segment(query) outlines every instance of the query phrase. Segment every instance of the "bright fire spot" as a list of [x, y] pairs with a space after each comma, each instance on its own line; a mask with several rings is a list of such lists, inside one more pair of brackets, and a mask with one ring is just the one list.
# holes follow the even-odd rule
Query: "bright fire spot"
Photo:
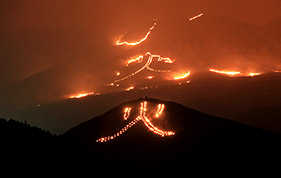
[[143, 59], [144, 56], [141, 55], [135, 58], [130, 59], [127, 63], [126, 66], [128, 66], [132, 63], [138, 61], [138, 63], [141, 63]]
[[162, 113], [164, 109], [165, 105], [163, 104], [158, 104], [158, 109], [155, 115], [156, 118], [160, 117], [160, 116]]
[[148, 76], [147, 79], [151, 79], [155, 77], [154, 76]]
[[132, 86], [128, 88], [127, 87], [126, 91], [129, 91], [134, 89], [134, 86]]
[[189, 22], [190, 21], [194, 20], [204, 15], [203, 13], [200, 14], [195, 16], [191, 18], [189, 18]]
[[118, 77], [121, 73], [120, 72], [116, 72], [116, 74]]
[[126, 107], [124, 111], [123, 119], [126, 120], [130, 117], [131, 108], [130, 107]]
[[92, 92], [88, 93], [82, 93], [70, 96], [69, 98], [80, 98], [85, 97], [91, 95], [95, 94], [93, 93], [95, 92]]
[[189, 76], [191, 72], [190, 71], [188, 72], [174, 77], [174, 81], [175, 80], [183, 79]]
[[254, 76], [261, 75], [263, 73], [250, 73], [247, 75], [253, 77]]
[[233, 76], [237, 75], [241, 75], [242, 74], [238, 71], [222, 71], [213, 69], [209, 69], [209, 71], [222, 74]]
[[133, 46], [137, 45], [141, 43], [147, 39], [151, 32], [155, 27], [156, 25], [156, 23], [155, 20], [153, 26], [149, 28], [149, 30], [144, 37], [140, 40], [136, 42], [125, 42], [127, 41], [120, 42], [121, 39], [119, 39], [116, 43], [116, 45], [124, 45], [125, 44], [126, 45]]
[[[141, 102], [140, 113], [136, 118], [124, 127], [118, 132], [110, 136], [102, 137], [101, 138], [96, 140], [96, 142], [104, 142], [115, 139], [117, 137], [121, 135], [125, 132], [130, 128], [140, 121], [142, 121], [148, 129], [154, 133], [155, 134], [162, 136], [162, 137], [167, 136], [175, 135], [175, 133], [171, 131], [164, 131], [160, 129], [153, 125], [151, 121], [153, 119], [148, 117], [146, 114], [147, 110], [147, 101], [143, 101], [145, 102]], [[155, 117], [159, 117], [162, 113], [164, 109], [165, 105], [163, 104], [158, 104], [158, 109], [156, 114]], [[130, 114], [131, 108], [127, 107], [124, 112], [124, 117], [123, 115], [124, 120], [127, 120], [129, 118]]]

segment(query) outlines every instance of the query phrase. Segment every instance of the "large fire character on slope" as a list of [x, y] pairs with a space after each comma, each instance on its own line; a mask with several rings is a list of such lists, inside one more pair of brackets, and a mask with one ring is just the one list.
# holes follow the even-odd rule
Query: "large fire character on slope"
[[[151, 65], [152, 62], [159, 62], [161, 61], [168, 64], [174, 63], [173, 62], [170, 58], [166, 57], [161, 57], [163, 56], [156, 54], [152, 54], [151, 52], [147, 52], [143, 55], [139, 55], [138, 57], [132, 58], [127, 61], [126, 66], [127, 67], [133, 63], [142, 63], [145, 57], [147, 60], [147, 62], [141, 67], [132, 73], [128, 75], [124, 76], [123, 77], [119, 71], [118, 74], [118, 79], [115, 80], [111, 83], [107, 85], [110, 86], [119, 86], [119, 82], [123, 81], [129, 78], [134, 76], [142, 71], [146, 69], [147, 70], [154, 72], [164, 72], [162, 73], [172, 72], [172, 70], [163, 70], [152, 68]], [[140, 44], [146, 40], [147, 40], [153, 29], [155, 29], [156, 25], [156, 20], [158, 19], [154, 19], [154, 21], [153, 26], [151, 26], [146, 34], [143, 38], [138, 41], [133, 42], [129, 42], [122, 40], [123, 37], [118, 40], [115, 44], [118, 46], [124, 45], [131, 46], [135, 46]], [[180, 78], [177, 76], [175, 76], [172, 78], [171, 79], [177, 80], [185, 78], [190, 75], [190, 71], [189, 70], [188, 75], [182, 76]], [[154, 77], [151, 77], [147, 79], [151, 79]]]
[[[143, 101], [145, 102], [141, 102], [140, 111], [138, 116], [128, 124], [124, 127], [114, 134], [109, 136], [102, 137], [96, 140], [96, 142], [107, 142], [107, 141], [115, 139], [115, 138], [120, 136], [130, 128], [132, 127], [140, 121], [147, 127], [149, 131], [153, 132], [154, 134], [159, 135], [163, 137], [166, 136], [170, 136], [175, 135], [175, 132], [171, 131], [165, 131], [154, 126], [152, 122], [150, 121], [154, 120], [151, 118], [159, 118], [162, 114], [164, 110], [165, 106], [164, 104], [158, 104], [157, 109], [157, 110], [154, 116], [148, 115], [147, 112], [147, 101]], [[126, 107], [124, 111], [123, 119], [126, 120], [130, 117], [130, 115], [132, 108], [128, 107]]]
[[144, 57], [148, 57], [148, 59], [146, 63], [140, 68], [134, 72], [129, 75], [126, 76], [121, 78], [114, 81], [114, 83], [122, 81], [127, 79], [137, 74], [146, 69], [150, 71], [157, 72], [169, 72], [172, 70], [164, 70], [154, 69], [151, 67], [150, 66], [154, 58], [157, 61], [164, 61], [166, 63], [172, 63], [172, 60], [169, 58], [164, 58], [159, 55], [153, 55], [149, 52], [148, 52], [144, 55], [146, 56], [142, 56], [142, 55], [136, 58], [131, 59], [127, 62], [126, 66], [129, 66], [131, 63], [136, 62], [141, 63], [143, 61]]

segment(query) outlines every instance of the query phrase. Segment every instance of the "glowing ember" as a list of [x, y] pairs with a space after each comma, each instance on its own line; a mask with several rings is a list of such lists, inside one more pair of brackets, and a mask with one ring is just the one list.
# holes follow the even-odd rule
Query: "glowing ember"
[[147, 79], [151, 79], [155, 77], [154, 76], [148, 76]]
[[200, 14], [195, 16], [191, 18], [189, 18], [189, 22], [190, 21], [194, 20], [204, 15], [203, 13]]
[[263, 73], [250, 73], [247, 75], [253, 77], [254, 76], [261, 75]]
[[[143, 102], [141, 102], [140, 113], [136, 118], [124, 127], [118, 132], [115, 134], [111, 136], [102, 137], [102, 138], [96, 140], [96, 142], [104, 142], [115, 139], [117, 137], [121, 135], [138, 122], [141, 121], [144, 123], [147, 128], [155, 134], [162, 136], [162, 137], [167, 136], [175, 135], [175, 133], [171, 131], [164, 131], [158, 128], [152, 124], [151, 119], [146, 116], [147, 108], [147, 102], [145, 101]], [[158, 108], [157, 112], [155, 116], [156, 117], [158, 118], [162, 113], [164, 109], [165, 105], [163, 104], [158, 104]], [[131, 108], [127, 107], [124, 112], [124, 117], [123, 115], [124, 120], [127, 120], [129, 118], [130, 114]]]
[[73, 95], [68, 98], [80, 98], [85, 97], [91, 95], [95, 94], [93, 93], [95, 92], [91, 92], [89, 93], [81, 93], [74, 95]]
[[140, 40], [136, 42], [129, 42], [123, 41], [125, 42], [120, 42], [121, 39], [119, 39], [116, 43], [116, 45], [126, 45], [133, 46], [137, 45], [141, 43], [147, 39], [151, 32], [155, 27], [156, 26], [156, 22], [154, 22], [153, 26], [149, 28], [149, 30], [144, 37], [145, 38], [143, 38]]
[[174, 77], [174, 80], [178, 80], [183, 79], [189, 76], [191, 72], [190, 71], [186, 73], [181, 75], [177, 76]]
[[121, 73], [120, 72], [116, 72], [116, 74], [118, 77]]
[[237, 75], [241, 75], [242, 74], [238, 71], [222, 71], [213, 69], [209, 69], [209, 71], [222, 74], [233, 76]]
[[134, 87], [132, 86], [128, 88], [127, 87], [126, 91], [129, 91], [134, 89]]

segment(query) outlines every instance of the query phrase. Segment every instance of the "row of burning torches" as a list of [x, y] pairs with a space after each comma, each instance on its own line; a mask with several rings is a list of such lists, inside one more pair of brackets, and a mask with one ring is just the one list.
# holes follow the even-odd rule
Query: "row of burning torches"
[[[152, 124], [151, 119], [146, 116], [147, 108], [147, 101], [143, 101], [145, 102], [141, 102], [140, 113], [136, 118], [116, 133], [110, 136], [108, 136], [102, 137], [96, 140], [96, 142], [106, 142], [110, 140], [112, 140], [121, 135], [138, 122], [140, 121], [144, 121], [143, 122], [147, 128], [155, 134], [162, 136], [162, 137], [167, 136], [175, 135], [175, 133], [171, 131], [165, 131], [158, 128]], [[158, 104], [157, 113], [156, 111], [155, 117], [158, 118], [161, 116], [164, 110], [165, 106], [164, 104]], [[132, 108], [128, 107], [126, 107], [124, 111], [123, 119], [126, 120], [130, 117], [130, 115]]]

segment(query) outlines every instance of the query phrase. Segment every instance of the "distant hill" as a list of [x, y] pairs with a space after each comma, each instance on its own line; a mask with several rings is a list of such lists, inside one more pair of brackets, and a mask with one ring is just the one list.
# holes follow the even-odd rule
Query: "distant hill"
[[[73, 145], [81, 145], [80, 149], [86, 147], [94, 154], [93, 158], [104, 164], [104, 159], [112, 165], [114, 169], [131, 173], [140, 168], [140, 172], [149, 174], [161, 169], [165, 172], [170, 173], [176, 170], [182, 173], [186, 171], [191, 167], [199, 167], [203, 168], [212, 167], [222, 168], [226, 166], [233, 168], [237, 165], [237, 171], [241, 171], [240, 168], [248, 165], [262, 167], [274, 162], [281, 158], [280, 148], [281, 144], [281, 135], [275, 133], [255, 128], [233, 121], [204, 114], [175, 103], [152, 99], [140, 99], [133, 101], [124, 103], [100, 116], [83, 123], [78, 126], [71, 129], [61, 136], [63, 138], [73, 143]], [[129, 123], [133, 121], [139, 114], [140, 103], [147, 101], [147, 112], [151, 118], [151, 122], [160, 129], [174, 131], [175, 135], [162, 137], [149, 130], [141, 120], [122, 134], [106, 142], [96, 142], [99, 138], [116, 134]], [[153, 118], [158, 104], [164, 104], [163, 116], [159, 118]], [[131, 107], [132, 111], [131, 115], [126, 122], [123, 118], [124, 108]], [[163, 175], [163, 172], [158, 173]]]

